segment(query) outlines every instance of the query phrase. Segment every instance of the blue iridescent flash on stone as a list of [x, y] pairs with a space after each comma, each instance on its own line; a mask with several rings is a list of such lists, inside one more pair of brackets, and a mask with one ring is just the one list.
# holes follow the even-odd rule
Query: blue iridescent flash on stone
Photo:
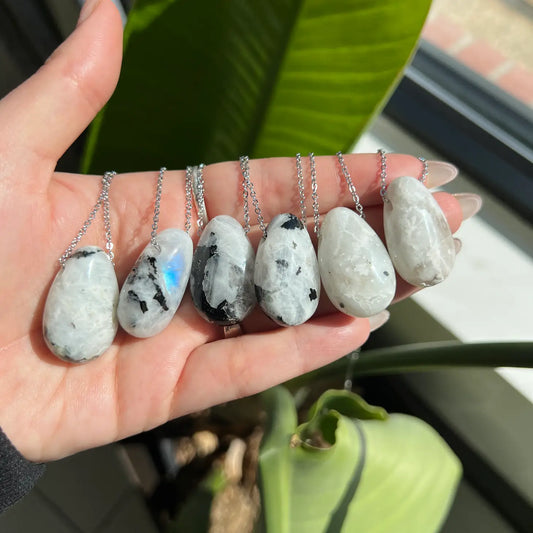
[[120, 294], [117, 313], [120, 324], [127, 332], [136, 337], [143, 338], [154, 336], [162, 331], [168, 326], [180, 303], [188, 283], [192, 261], [193, 245], [190, 236], [180, 229], [172, 228], [159, 233], [157, 237], [157, 247], [150, 243], [143, 251], [122, 287]]

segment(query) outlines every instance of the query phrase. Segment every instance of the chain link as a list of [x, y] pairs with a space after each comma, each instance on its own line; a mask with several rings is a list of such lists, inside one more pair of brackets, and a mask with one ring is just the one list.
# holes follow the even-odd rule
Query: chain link
[[312, 195], [313, 206], [314, 228], [315, 235], [319, 238], [320, 236], [320, 217], [318, 197], [317, 178], [316, 166], [315, 161], [315, 157], [313, 153], [309, 153], [311, 180]]
[[157, 233], [159, 220], [160, 210], [161, 197], [162, 193], [162, 186], [166, 167], [161, 167], [157, 180], [156, 193], [154, 205], [154, 213], [152, 227], [150, 243], [160, 251], [160, 247], [157, 240]]
[[202, 164], [192, 167], [192, 172], [191, 176], [192, 180], [192, 191], [193, 193], [198, 216], [197, 221], [197, 232], [199, 236], [201, 234], [208, 220], [205, 203], [205, 196], [203, 172], [206, 165]]
[[249, 163], [249, 156], [240, 156], [240, 166], [243, 179], [243, 196], [244, 204], [245, 232], [248, 233], [250, 229], [250, 221], [248, 201], [248, 195], [250, 195], [259, 226], [265, 238], [267, 234], [266, 228], [255, 190], [254, 186], [250, 178]]
[[365, 219], [365, 217], [362, 204], [361, 204], [359, 196], [353, 183], [350, 175], [344, 160], [342, 153], [340, 151], [335, 155], [337, 155], [342, 171], [355, 205], [355, 209], [361, 218]]
[[419, 179], [420, 182], [425, 184], [427, 179], [428, 173], [428, 162], [426, 158], [420, 156], [419, 158], [418, 156], [419, 161], [421, 161], [423, 165], [423, 168], [422, 173]]
[[[387, 161], [386, 159], [387, 155], [384, 149], [378, 149], [377, 153], [378, 153], [380, 160], [380, 169], [379, 173], [381, 186], [380, 190], [380, 194], [384, 202], [388, 202], [387, 195], [386, 196], [387, 186], [386, 182], [387, 178]], [[422, 157], [418, 157], [418, 160], [421, 161], [423, 166], [421, 175], [418, 179], [421, 183], [425, 183], [427, 179], [429, 169], [428, 168], [428, 162], [426, 158]]]
[[379, 173], [381, 186], [380, 189], [380, 195], [384, 203], [389, 201], [386, 194], [387, 186], [386, 182], [387, 176], [387, 169], [386, 152], [382, 149], [378, 149], [378, 153], [380, 160], [380, 168]]
[[109, 260], [114, 264], [114, 254], [113, 250], [114, 246], [112, 240], [110, 217], [110, 211], [109, 190], [111, 182], [116, 174], [115, 172], [111, 172], [104, 175], [102, 186], [102, 193], [103, 213], [105, 232], [106, 242], [105, 246]]
[[305, 194], [305, 186], [303, 172], [301, 157], [301, 153], [296, 153], [296, 161], [297, 177], [299, 196], [300, 214], [301, 212], [300, 220], [305, 227], [307, 218], [306, 217]]
[[247, 179], [245, 175], [249, 175], [249, 171], [244, 165], [243, 158], [246, 156], [242, 156], [240, 160], [241, 171], [243, 176], [242, 185], [243, 209], [244, 224], [244, 228], [245, 234], [249, 233], [251, 225], [250, 224], [249, 199], [249, 195], [247, 183]]
[[[186, 201], [185, 220], [185, 225], [184, 229], [188, 235], [191, 229], [192, 207], [192, 183], [194, 168], [189, 165], [186, 170], [185, 183], [185, 197]], [[199, 215], [198, 219], [199, 221], [201, 217]], [[203, 170], [203, 165], [200, 165], [202, 168]]]
[[112, 262], [114, 257], [110, 222], [109, 201], [109, 189], [111, 182], [116, 174], [116, 172], [105, 172], [102, 178], [102, 188], [96, 203], [76, 236], [71, 242], [65, 251], [59, 259], [60, 266], [64, 267], [65, 263], [70, 257], [83, 236], [87, 233], [88, 229], [95, 218], [103, 203], [104, 209], [104, 220], [106, 243], [107, 256]]

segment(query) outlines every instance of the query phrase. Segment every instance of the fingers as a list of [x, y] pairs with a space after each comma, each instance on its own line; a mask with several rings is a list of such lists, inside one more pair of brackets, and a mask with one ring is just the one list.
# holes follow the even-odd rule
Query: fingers
[[86, 18], [80, 22], [74, 32], [54, 53], [39, 71], [0, 102], [0, 145], [7, 146], [14, 159], [29, 164], [46, 162], [53, 169], [58, 159], [86, 127], [109, 98], [116, 84], [119, 74], [122, 51], [122, 26], [119, 14], [111, 0], [89, 0], [83, 14]]
[[[247, 335], [213, 342], [197, 348], [188, 359], [175, 390], [171, 416], [177, 416], [212, 405], [253, 394], [324, 365], [354, 350], [365, 342], [370, 331], [367, 319], [356, 319], [337, 313], [336, 314], [314, 319], [300, 326]], [[198, 386], [198, 376], [203, 376], [203, 380], [209, 387]]]
[[[265, 220], [269, 220], [278, 213], [298, 211], [299, 202], [295, 158], [273, 158], [250, 161], [250, 173]], [[242, 179], [239, 162], [234, 161], [207, 166], [204, 171], [206, 204], [209, 217], [213, 217], [219, 214], [229, 214], [242, 221]], [[316, 158], [317, 181], [320, 212], [324, 214], [334, 207], [341, 205], [353, 206], [353, 200], [340, 170], [339, 164], [336, 156], [322, 156]], [[365, 206], [383, 204], [380, 196], [379, 159], [378, 154], [348, 154], [344, 157], [361, 201]], [[387, 158], [387, 181], [405, 175], [420, 176], [422, 171], [422, 163], [412, 155], [390, 154]], [[432, 162], [429, 166], [428, 186], [433, 186], [432, 175], [441, 182], [449, 181], [449, 176], [455, 177], [457, 171], [453, 166], [442, 163], [436, 164]], [[307, 212], [312, 213], [309, 177], [310, 173], [309, 158], [302, 158], [304, 175], [306, 179]]]
[[[121, 246], [120, 256], [128, 262], [138, 255], [144, 243], [146, 225], [153, 212], [152, 200], [158, 171], [122, 174], [115, 178], [111, 194], [111, 202], [116, 212], [116, 233], [127, 246]], [[251, 172], [261, 209], [267, 223], [276, 215], [283, 212], [299, 212], [299, 203], [296, 170], [293, 158], [274, 158], [250, 161]], [[244, 223], [243, 211], [242, 178], [239, 161], [208, 165], [204, 170], [206, 207], [209, 219], [222, 214], [229, 215]], [[353, 201], [341, 175], [336, 156], [316, 157], [320, 214], [324, 215], [334, 207], [342, 205], [353, 207]], [[382, 200], [379, 193], [378, 158], [376, 154], [354, 154], [344, 156], [365, 207], [365, 215], [370, 218], [370, 211], [375, 207], [377, 213], [382, 211]], [[185, 207], [185, 171], [167, 171], [161, 199], [160, 230], [170, 227], [183, 227]], [[388, 182], [401, 175], [420, 175], [423, 165], [416, 157], [391, 153], [388, 157]], [[457, 173], [455, 167], [446, 163], [430, 162], [429, 166], [428, 187], [450, 181]], [[306, 185], [308, 217], [312, 212], [309, 181]], [[304, 158], [304, 176], [309, 179], [308, 159]], [[58, 178], [64, 186], [70, 176], [57, 174]], [[251, 222], [254, 227], [256, 223], [253, 207], [250, 202]], [[196, 210], [193, 209], [192, 228], [196, 228]], [[251, 241], [256, 243], [252, 228]]]

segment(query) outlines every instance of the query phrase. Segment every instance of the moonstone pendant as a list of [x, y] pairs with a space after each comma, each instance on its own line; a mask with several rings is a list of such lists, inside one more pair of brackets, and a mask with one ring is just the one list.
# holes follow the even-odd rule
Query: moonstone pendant
[[167, 327], [175, 313], [181, 301], [188, 282], [191, 267], [193, 248], [192, 240], [187, 233], [179, 229], [173, 228], [161, 232], [156, 236], [159, 249], [150, 242], [141, 254], [127, 278], [121, 290], [118, 307], [118, 318], [121, 325], [129, 334], [141, 338], [146, 338], [157, 334]]
[[321, 279], [329, 299], [337, 309], [346, 314], [358, 317], [368, 317], [386, 309], [394, 297], [396, 286], [394, 269], [384, 244], [371, 227], [355, 212], [345, 207], [338, 207], [331, 210], [324, 219], [321, 226], [318, 250], [318, 259]]
[[444, 214], [433, 196], [422, 183], [412, 177], [405, 176], [396, 179], [388, 186], [384, 208], [384, 224], [387, 246], [393, 263], [399, 275], [412, 285], [423, 287], [431, 286], [442, 282], [452, 270], [455, 259], [455, 247], [452, 234]]
[[85, 362], [100, 356], [109, 348], [116, 334], [118, 325], [116, 317], [116, 312], [119, 289], [113, 265], [102, 248], [94, 246], [86, 246], [73, 253], [55, 277], [46, 301], [43, 319], [43, 332], [46, 343], [51, 351], [62, 360], [75, 363]]
[[251, 311], [256, 303], [253, 275], [255, 256], [252, 246], [239, 222], [230, 216], [222, 215], [215, 217], [205, 226], [194, 254], [191, 272], [190, 285], [193, 302], [198, 311], [206, 320], [221, 325], [232, 325], [241, 322]]
[[309, 234], [299, 219], [294, 214], [287, 213], [278, 215], [271, 221], [266, 230], [266, 235], [259, 244], [255, 265], [254, 280], [258, 302], [265, 313], [277, 323], [286, 326], [302, 324], [312, 316], [318, 305], [320, 289], [320, 281], [317, 258]]

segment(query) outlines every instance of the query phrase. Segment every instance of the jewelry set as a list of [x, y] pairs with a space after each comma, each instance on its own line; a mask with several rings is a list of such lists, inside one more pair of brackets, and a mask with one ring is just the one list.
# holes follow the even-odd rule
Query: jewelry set
[[[206, 321], [228, 328], [242, 322], [258, 304], [265, 314], [281, 326], [304, 324], [317, 310], [322, 285], [330, 301], [340, 312], [357, 317], [369, 317], [387, 308], [396, 292], [396, 273], [412, 285], [426, 287], [442, 282], [451, 271], [455, 258], [455, 244], [445, 216], [424, 183], [427, 176], [427, 162], [422, 157], [423, 171], [419, 179], [405, 176], [395, 179], [387, 186], [387, 159], [384, 150], [379, 150], [379, 166], [386, 246], [365, 220], [363, 207], [341, 152], [337, 153], [339, 166], [353, 200], [355, 210], [337, 206], [320, 219], [315, 156], [309, 153], [311, 193], [315, 235], [319, 239], [316, 253], [306, 226], [305, 183], [301, 155], [295, 155], [300, 216], [290, 213], [277, 214], [266, 226], [251, 177], [248, 156], [241, 157], [244, 227], [229, 215], [219, 215], [208, 221], [204, 198], [204, 165], [187, 168], [185, 182], [185, 229], [171, 228], [157, 233], [165, 167], [158, 174], [150, 241], [137, 260], [120, 291], [114, 269], [109, 200], [109, 188], [116, 173], [108, 172], [103, 176], [101, 192], [85, 223], [59, 260], [60, 268], [47, 297], [43, 319], [43, 333], [47, 346], [61, 360], [76, 363], [88, 361], [104, 353], [114, 340], [119, 324], [127, 333], [139, 338], [151, 337], [166, 329], [180, 304], [188, 283], [195, 308]], [[102, 207], [106, 241], [105, 250], [96, 246], [86, 246], [74, 251]], [[262, 234], [256, 255], [247, 236], [250, 230], [250, 199]], [[195, 250], [190, 236], [193, 195], [198, 213], [199, 240]]]

